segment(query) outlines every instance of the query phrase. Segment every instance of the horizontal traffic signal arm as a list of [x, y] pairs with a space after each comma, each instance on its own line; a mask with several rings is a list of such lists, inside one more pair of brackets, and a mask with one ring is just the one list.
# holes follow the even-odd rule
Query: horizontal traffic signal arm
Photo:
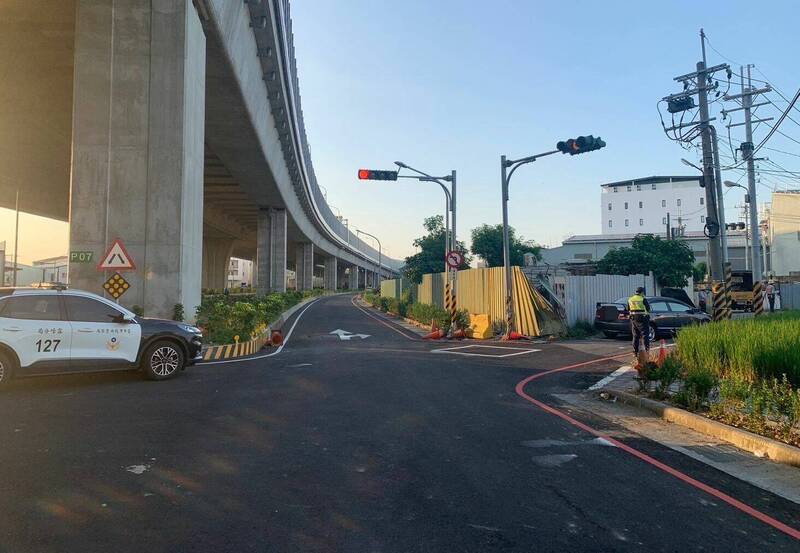
[[592, 134], [587, 136], [580, 136], [575, 139], [569, 139], [565, 141], [559, 141], [556, 146], [557, 150], [564, 154], [574, 155], [596, 150], [600, 149], [606, 146], [606, 143], [599, 137], [594, 137]]
[[398, 177], [398, 171], [381, 170], [359, 169], [358, 172], [358, 178], [361, 180], [381, 180], [396, 181]]

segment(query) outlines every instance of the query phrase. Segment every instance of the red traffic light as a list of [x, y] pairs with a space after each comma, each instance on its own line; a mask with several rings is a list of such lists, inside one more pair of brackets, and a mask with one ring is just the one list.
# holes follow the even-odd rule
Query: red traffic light
[[362, 169], [358, 169], [358, 178], [361, 180], [389, 180], [396, 181], [398, 173], [397, 171], [376, 170]]

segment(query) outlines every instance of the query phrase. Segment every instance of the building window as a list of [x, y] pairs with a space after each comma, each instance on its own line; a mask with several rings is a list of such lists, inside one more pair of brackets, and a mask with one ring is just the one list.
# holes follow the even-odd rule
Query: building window
[[632, 191], [632, 186], [630, 185], [627, 186], [627, 190], [628, 192]]
[[608, 220], [608, 227], [611, 228], [612, 228], [612, 220]]
[[666, 200], [662, 200], [661, 205], [663, 206], [661, 207], [666, 207]]
[[636, 185], [636, 189], [637, 191], [641, 191], [641, 185]]
[[625, 219], [625, 227], [628, 227], [629, 225], [629, 220], [627, 219]]
[[617, 187], [613, 187], [613, 192], [615, 193], [619, 192], [618, 191]]
[[654, 182], [651, 186], [652, 191], [657, 189], [657, 186]]
[[705, 216], [702, 216], [701, 214], [700, 221], [701, 223], [705, 223]]
[[681, 198], [677, 199], [677, 204], [676, 204], [679, 208], [681, 205], [681, 199], [679, 199]]
[[639, 221], [639, 226], [643, 226], [644, 222], [643, 219], [640, 218]]
[[662, 219], [662, 225], [666, 225], [667, 223], [667, 219], [668, 218], [664, 217]]
[[612, 209], [612, 203], [608, 203], [608, 210], [611, 211]]
[[640, 209], [643, 208], [643, 203], [644, 202], [640, 201], [638, 202], [638, 206]]
[[700, 205], [704, 205], [704, 197], [701, 196], [700, 199]]
[[628, 208], [628, 202], [625, 202], [624, 205], [624, 209], [627, 210]]

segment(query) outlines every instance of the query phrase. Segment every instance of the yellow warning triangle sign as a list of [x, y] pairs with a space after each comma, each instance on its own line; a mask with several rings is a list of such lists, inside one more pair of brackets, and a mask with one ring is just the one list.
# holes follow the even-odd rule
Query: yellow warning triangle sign
[[118, 271], [123, 270], [135, 270], [136, 268], [132, 258], [128, 253], [120, 239], [116, 238], [97, 266], [97, 270], [113, 270]]

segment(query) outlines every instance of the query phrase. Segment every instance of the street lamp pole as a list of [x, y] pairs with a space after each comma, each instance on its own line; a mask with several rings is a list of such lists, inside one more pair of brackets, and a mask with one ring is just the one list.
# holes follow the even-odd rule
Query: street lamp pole
[[535, 161], [539, 158], [557, 153], [559, 153], [559, 149], [516, 160], [510, 160], [504, 155], [501, 156], [501, 178], [503, 229], [503, 246], [504, 272], [506, 288], [506, 338], [510, 337], [514, 324], [513, 286], [511, 269], [508, 215], [509, 184], [511, 178], [518, 167]]
[[366, 232], [356, 229], [356, 234], [363, 234], [374, 239], [378, 245], [378, 268], [376, 278], [377, 276], [377, 287], [380, 288], [380, 283], [382, 280], [382, 246], [380, 240], [375, 236]]

